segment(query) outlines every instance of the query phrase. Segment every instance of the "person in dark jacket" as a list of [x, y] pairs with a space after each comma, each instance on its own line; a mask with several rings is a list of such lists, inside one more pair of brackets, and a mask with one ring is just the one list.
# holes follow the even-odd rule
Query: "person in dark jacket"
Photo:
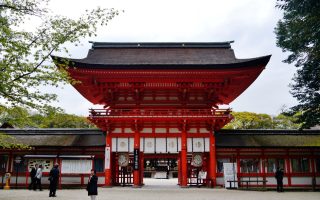
[[276, 173], [275, 172], [275, 177], [277, 181], [277, 192], [283, 192], [283, 180], [284, 174], [283, 169], [282, 169], [278, 167]]
[[58, 170], [59, 164], [58, 166], [57, 162], [51, 170], [49, 174], [49, 179], [50, 183], [49, 187], [50, 191], [49, 193], [49, 197], [56, 197], [56, 191], [59, 178], [59, 168]]
[[35, 166], [31, 168], [30, 174], [31, 184], [30, 182], [28, 189], [29, 187], [29, 190], [33, 189], [35, 187], [36, 179], [35, 177], [38, 166], [36, 163]]
[[91, 172], [88, 182], [87, 189], [88, 193], [88, 196], [92, 197], [91, 198], [91, 200], [95, 200], [97, 195], [98, 195], [97, 188], [98, 177], [96, 175], [96, 170], [93, 170], [92, 168]]

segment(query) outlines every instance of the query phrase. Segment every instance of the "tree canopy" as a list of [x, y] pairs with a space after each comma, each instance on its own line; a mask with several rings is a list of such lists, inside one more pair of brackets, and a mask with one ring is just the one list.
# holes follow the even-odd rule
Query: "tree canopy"
[[267, 114], [261, 114], [250, 112], [232, 112], [234, 119], [223, 128], [226, 129], [295, 129], [299, 128], [299, 124], [295, 123], [296, 119], [296, 116], [288, 116], [281, 114], [278, 115], [273, 117]]
[[68, 114], [63, 111], [59, 109], [48, 109], [46, 113], [33, 112], [25, 108], [19, 107], [14, 107], [12, 108], [7, 108], [1, 112], [0, 117], [0, 124], [7, 123], [11, 125], [16, 128], [95, 128], [95, 125], [88, 120], [84, 117], [71, 114]]
[[[87, 12], [77, 19], [72, 19], [62, 16], [52, 14], [47, 7], [48, 5], [48, 0], [0, 0], [0, 99], [1, 105], [6, 107], [15, 106], [21, 106], [40, 110], [44, 110], [50, 107], [50, 102], [56, 99], [56, 95], [40, 89], [39, 87], [53, 86], [58, 87], [61, 82], [70, 81], [66, 72], [63, 68], [57, 69], [53, 64], [49, 56], [55, 52], [69, 52], [62, 45], [68, 42], [76, 45], [80, 43], [80, 39], [86, 37], [95, 35], [98, 26], [107, 24], [119, 12], [113, 9], [106, 9], [98, 8]], [[39, 25], [33, 25], [33, 27], [25, 28], [27, 23], [31, 20], [40, 21]]]
[[297, 68], [297, 71], [293, 79], [293, 83], [291, 85], [291, 94], [300, 102], [286, 113], [292, 115], [301, 112], [297, 120], [303, 126], [300, 128], [308, 128], [320, 124], [320, 27], [320, 0], [277, 0], [277, 7], [284, 11], [283, 19], [279, 21], [275, 30], [277, 41], [277, 45], [285, 52], [289, 52], [289, 56], [283, 61], [290, 64], [294, 63]]

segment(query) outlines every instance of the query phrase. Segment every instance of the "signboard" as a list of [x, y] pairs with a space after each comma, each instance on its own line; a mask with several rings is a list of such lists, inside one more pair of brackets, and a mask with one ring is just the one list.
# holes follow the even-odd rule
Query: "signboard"
[[134, 153], [133, 166], [134, 170], [139, 170], [139, 149], [134, 149]]
[[237, 175], [237, 167], [236, 163], [223, 163], [224, 171], [224, 180], [225, 188], [238, 188]]
[[110, 147], [106, 147], [105, 150], [105, 169], [110, 169], [110, 153], [111, 155]]
[[201, 179], [206, 179], [207, 177], [207, 172], [205, 171], [199, 171], [198, 178]]
[[61, 172], [63, 173], [74, 174], [82, 174], [87, 173], [85, 174], [90, 174], [91, 168], [92, 170], [92, 160], [62, 160]]
[[43, 169], [42, 167], [43, 172], [50, 172], [50, 171], [53, 167], [53, 159], [48, 159], [45, 158], [41, 159], [29, 159], [28, 164], [28, 169], [30, 172], [33, 166], [34, 168], [36, 164], [41, 165], [42, 165]]

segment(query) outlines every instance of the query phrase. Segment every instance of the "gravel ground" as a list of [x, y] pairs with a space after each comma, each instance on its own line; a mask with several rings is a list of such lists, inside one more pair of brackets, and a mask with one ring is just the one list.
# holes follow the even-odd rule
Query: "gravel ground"
[[[176, 180], [159, 180], [145, 179], [146, 186], [141, 188], [123, 187], [103, 188], [99, 188], [97, 200], [175, 200], [248, 200], [314, 200], [320, 200], [320, 192], [311, 192], [307, 191], [305, 192], [289, 191], [291, 192], [278, 193], [274, 191], [255, 191], [233, 190], [219, 189], [197, 188], [179, 188], [176, 184]], [[36, 191], [22, 190], [24, 189], [17, 190], [11, 189], [13, 190], [0, 190], [0, 200], [36, 200], [51, 199], [48, 196], [48, 190]], [[61, 200], [82, 200], [90, 199], [87, 195], [86, 189], [72, 189], [57, 190], [57, 197], [52, 199]]]

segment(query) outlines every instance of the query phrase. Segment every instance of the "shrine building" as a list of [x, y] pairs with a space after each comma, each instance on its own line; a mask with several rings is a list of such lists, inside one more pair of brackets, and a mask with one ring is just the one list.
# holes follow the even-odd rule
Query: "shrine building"
[[[255, 58], [237, 59], [230, 42], [200, 43], [116, 43], [92, 42], [92, 46], [85, 59], [72, 59], [53, 56], [56, 67], [66, 67], [72, 79], [76, 80], [75, 89], [91, 103], [101, 105], [101, 109], [90, 109], [88, 119], [100, 129], [4, 129], [0, 130], [33, 147], [29, 152], [5, 150], [0, 153], [7, 156], [4, 162], [5, 171], [14, 171], [14, 159], [18, 154], [26, 160], [24, 173], [20, 179], [19, 185], [27, 184], [30, 162], [35, 163], [37, 159], [47, 160], [48, 163], [59, 162], [61, 169], [61, 177], [60, 184], [85, 184], [87, 179], [85, 165], [97, 169], [99, 178], [99, 185], [104, 186], [128, 185], [136, 187], [144, 186], [144, 178], [178, 178], [179, 187], [187, 187], [192, 185], [214, 187], [224, 185], [223, 163], [234, 163], [237, 173], [237, 180], [247, 180], [247, 186], [275, 186], [274, 171], [277, 166], [285, 169], [285, 177], [284, 183], [286, 187], [319, 186], [320, 180], [320, 130], [222, 130], [224, 126], [233, 119], [229, 105], [251, 85], [265, 68], [270, 59], [270, 55]], [[77, 161], [84, 163], [77, 167]]]

